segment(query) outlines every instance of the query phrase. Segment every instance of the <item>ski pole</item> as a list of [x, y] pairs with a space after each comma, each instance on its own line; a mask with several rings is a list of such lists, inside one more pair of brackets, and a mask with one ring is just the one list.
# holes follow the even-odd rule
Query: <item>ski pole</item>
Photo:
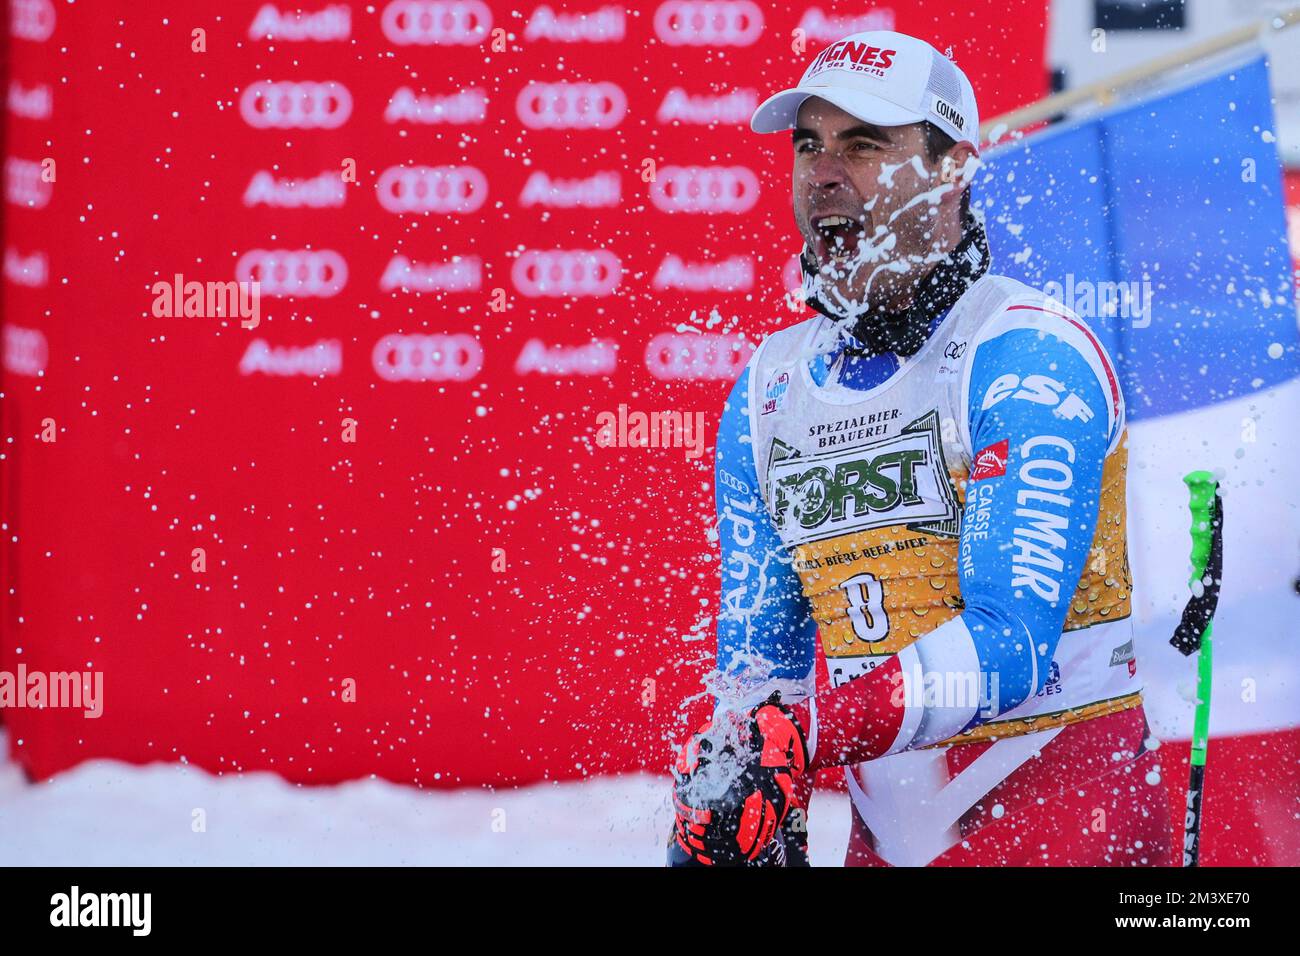
[[1222, 571], [1222, 541], [1223, 509], [1216, 479], [1208, 472], [1196, 470], [1183, 479], [1189, 490], [1192, 540], [1191, 560], [1193, 572], [1188, 584], [1193, 594], [1183, 611], [1181, 620], [1170, 643], [1184, 655], [1198, 654], [1196, 701], [1191, 748], [1189, 784], [1184, 821], [1183, 867], [1198, 866], [1211, 693], [1213, 616], [1217, 607]]

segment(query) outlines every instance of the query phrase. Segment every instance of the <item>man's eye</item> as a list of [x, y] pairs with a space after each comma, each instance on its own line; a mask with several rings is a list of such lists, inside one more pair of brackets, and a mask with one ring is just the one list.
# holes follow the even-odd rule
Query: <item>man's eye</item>
[[853, 145], [852, 149], [856, 151], [860, 150], [875, 151], [880, 148], [878, 144], [868, 141], [858, 141]]
[[795, 144], [795, 153], [802, 153], [810, 151], [817, 145], [809, 141], [802, 141], [799, 143]]

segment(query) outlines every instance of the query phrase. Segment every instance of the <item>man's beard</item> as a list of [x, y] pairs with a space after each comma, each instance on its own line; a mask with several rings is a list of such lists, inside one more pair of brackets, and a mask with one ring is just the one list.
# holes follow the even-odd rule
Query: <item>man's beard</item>
[[[963, 237], [950, 253], [940, 256], [916, 283], [911, 306], [899, 311], [863, 302], [846, 302], [835, 290], [829, 290], [807, 243], [799, 258], [803, 275], [802, 295], [808, 305], [841, 325], [851, 338], [846, 350], [853, 354], [869, 355], [893, 352], [901, 356], [911, 356], [919, 350], [928, 337], [932, 320], [951, 308], [966, 290], [988, 270], [989, 252], [983, 225], [973, 213], [967, 212], [963, 218]], [[848, 263], [860, 268], [873, 263]], [[878, 270], [888, 268], [888, 263], [874, 266]]]

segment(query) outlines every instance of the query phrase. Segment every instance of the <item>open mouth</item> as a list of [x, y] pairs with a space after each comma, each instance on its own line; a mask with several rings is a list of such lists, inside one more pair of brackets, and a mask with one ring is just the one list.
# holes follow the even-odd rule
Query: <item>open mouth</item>
[[865, 234], [862, 224], [852, 217], [841, 215], [828, 215], [812, 220], [817, 259], [821, 262], [843, 263], [854, 257], [857, 253]]

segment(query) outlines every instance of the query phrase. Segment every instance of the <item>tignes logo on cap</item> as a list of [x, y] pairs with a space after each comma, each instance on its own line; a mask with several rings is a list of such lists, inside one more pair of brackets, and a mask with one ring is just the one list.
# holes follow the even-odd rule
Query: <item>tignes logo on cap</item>
[[950, 58], [921, 39], [892, 31], [870, 31], [854, 34], [834, 42], [814, 56], [798, 86], [776, 92], [757, 107], [749, 123], [755, 132], [770, 133], [794, 128], [801, 103], [813, 96], [867, 123], [887, 128], [928, 121], [959, 142], [969, 143], [978, 155], [979, 125], [975, 93], [967, 77]]
[[897, 50], [842, 41], [838, 41], [821, 52], [807, 71], [804, 81], [826, 70], [833, 69], [845, 69], [877, 76], [883, 78], [889, 68], [893, 65]]

